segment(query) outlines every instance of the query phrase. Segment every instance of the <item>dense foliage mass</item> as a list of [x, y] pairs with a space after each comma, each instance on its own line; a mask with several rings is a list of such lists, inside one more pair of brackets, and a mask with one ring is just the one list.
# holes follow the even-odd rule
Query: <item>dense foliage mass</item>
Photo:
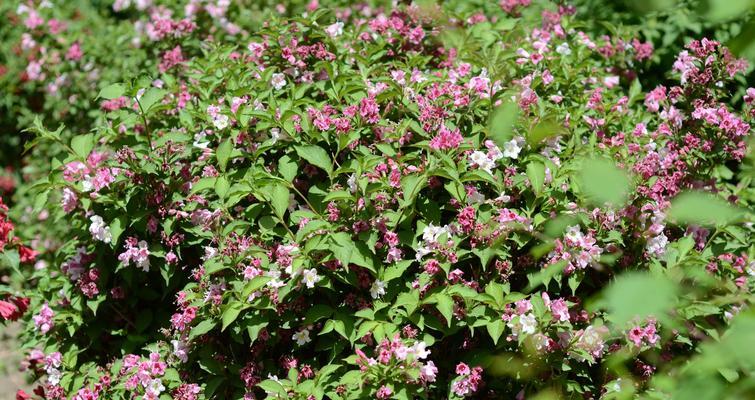
[[[13, 1], [0, 4], [6, 23], [0, 26], [0, 85], [6, 91], [0, 121], [7, 174], [0, 187], [12, 209], [0, 202], [0, 249], [8, 277], [0, 304], [2, 319], [22, 320], [25, 367], [36, 388], [18, 398], [69, 399], [295, 399], [586, 398], [746, 398], [755, 394], [753, 280], [751, 124], [755, 118], [755, 88], [747, 87], [748, 62], [721, 43], [747, 29], [747, 11], [699, 25], [714, 36], [688, 39], [696, 29], [624, 25], [620, 12], [601, 25], [590, 14], [589, 0], [567, 3], [532, 0], [424, 2], [294, 2], [118, 0], [108, 3]], [[675, 11], [655, 11], [654, 18], [666, 20], [698, 3], [683, 0]]]

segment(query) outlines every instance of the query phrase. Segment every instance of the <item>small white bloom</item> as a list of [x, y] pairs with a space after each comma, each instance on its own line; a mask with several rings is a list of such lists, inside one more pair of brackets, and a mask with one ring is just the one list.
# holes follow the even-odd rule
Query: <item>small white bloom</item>
[[447, 226], [435, 226], [432, 224], [430, 224], [423, 229], [423, 241], [430, 243], [435, 243], [439, 239], [441, 235], [445, 234], [450, 235], [450, 233]]
[[418, 261], [420, 260], [426, 255], [431, 253], [431, 250], [427, 247], [423, 245], [420, 244], [416, 250], [416, 258]]
[[475, 166], [491, 174], [492, 174], [492, 170], [495, 166], [495, 163], [490, 159], [488, 157], [484, 152], [478, 151], [474, 151], [469, 158], [471, 166]]
[[112, 239], [110, 228], [106, 225], [101, 217], [96, 215], [90, 217], [91, 224], [89, 230], [93, 237], [95, 239], [106, 243], [110, 243]]
[[571, 50], [568, 44], [568, 43], [565, 42], [556, 47], [556, 51], [557, 53], [562, 55], [567, 56], [571, 54]]
[[421, 341], [417, 342], [413, 345], [412, 350], [415, 355], [417, 359], [425, 359], [430, 353], [430, 351], [426, 349], [426, 344], [424, 341]]
[[379, 280], [375, 280], [372, 285], [370, 289], [370, 294], [373, 299], [377, 299], [379, 298], [386, 293], [385, 290], [385, 282]]
[[522, 149], [521, 145], [521, 138], [514, 138], [504, 144], [503, 155], [505, 157], [517, 159]]
[[351, 175], [350, 176], [347, 181], [347, 184], [351, 193], [356, 193], [358, 188], [357, 185], [357, 177], [355, 173]]
[[222, 130], [228, 127], [229, 123], [229, 117], [225, 115], [221, 114], [219, 114], [213, 119], [213, 123], [216, 129], [221, 130]]
[[573, 244], [577, 244], [581, 242], [583, 238], [583, 236], [580, 230], [580, 225], [576, 225], [567, 227], [564, 237], [567, 241]]
[[318, 275], [316, 269], [312, 268], [313, 269], [307, 269], [303, 270], [302, 279], [303, 283], [309, 288], [314, 288], [315, 284], [320, 281], [322, 277]]
[[326, 33], [330, 36], [334, 38], [343, 34], [343, 31], [344, 23], [340, 21], [338, 21], [328, 26], [325, 30]]
[[147, 391], [149, 392], [153, 395], [158, 395], [164, 391], [165, 389], [160, 379], [156, 378], [151, 380], [150, 380], [147, 386]]
[[277, 270], [269, 270], [266, 274], [266, 276], [273, 278], [265, 284], [265, 285], [274, 289], [277, 289], [286, 285], [287, 284], [280, 280], [281, 272]]
[[292, 339], [296, 341], [296, 343], [300, 346], [304, 345], [310, 342], [311, 341], [309, 333], [309, 330], [305, 329], [303, 329], [293, 334]]
[[91, 192], [94, 188], [94, 186], [91, 178], [87, 176], [82, 181], [82, 191], [87, 192]]
[[510, 321], [507, 325], [511, 328], [514, 335], [519, 336], [523, 334], [533, 334], [536, 330], [537, 322], [534, 315], [530, 313], [519, 316], [518, 320], [514, 320]]
[[276, 90], [280, 90], [281, 89], [285, 86], [287, 82], [286, 81], [285, 75], [281, 73], [274, 73], [272, 76], [271, 80], [271, 84]]
[[173, 347], [173, 353], [182, 363], [186, 363], [188, 360], [188, 356], [187, 347], [185, 343], [179, 340], [172, 340], [171, 343]]
[[668, 243], [668, 238], [662, 233], [648, 240], [647, 246], [647, 250], [650, 254], [654, 254], [659, 256], [664, 254], [666, 247]]
[[271, 140], [275, 143], [280, 139], [280, 129], [278, 128], [272, 128], [270, 131]]
[[396, 354], [397, 359], [401, 360], [405, 360], [411, 352], [411, 348], [408, 347], [404, 345], [401, 345], [401, 346], [394, 350], [395, 356]]
[[472, 188], [467, 195], [467, 203], [470, 204], [479, 204], [484, 202], [485, 200], [485, 196], [477, 190], [475, 189], [477, 188]]
[[194, 139], [193, 146], [197, 148], [203, 149], [207, 149], [209, 145], [209, 141], [206, 140], [207, 133], [204, 131], [200, 131], [202, 132], [199, 132], [194, 135]]

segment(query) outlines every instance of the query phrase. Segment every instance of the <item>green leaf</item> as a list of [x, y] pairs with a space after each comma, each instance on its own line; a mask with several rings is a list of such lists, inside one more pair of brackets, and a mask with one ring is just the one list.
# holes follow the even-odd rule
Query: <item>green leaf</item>
[[276, 215], [282, 220], [289, 205], [289, 191], [284, 185], [276, 184], [271, 186], [269, 195], [270, 197], [270, 201]]
[[583, 159], [581, 165], [578, 175], [580, 189], [585, 195], [588, 201], [594, 205], [601, 206], [607, 204], [619, 206], [625, 203], [630, 193], [630, 180], [627, 174], [616, 166], [613, 161], [603, 158]]
[[285, 388], [278, 382], [274, 380], [268, 379], [257, 384], [258, 387], [262, 389], [268, 394], [273, 394], [277, 395], [276, 398], [288, 398], [288, 394]]
[[83, 159], [87, 158], [94, 147], [94, 138], [93, 134], [89, 133], [84, 135], [78, 135], [74, 136], [71, 142], [71, 147], [77, 155]]
[[248, 282], [244, 288], [242, 295], [243, 298], [248, 298], [251, 294], [259, 289], [272, 279], [271, 277], [267, 276], [257, 276]]
[[453, 316], [454, 302], [452, 297], [444, 293], [437, 293], [434, 297], [437, 303], [436, 306], [439, 311], [447, 321], [448, 326], [450, 326], [452, 321]]
[[230, 138], [220, 143], [216, 150], [216, 157], [221, 171], [225, 171], [228, 162], [232, 151], [233, 150], [233, 146]]
[[230, 186], [228, 180], [225, 176], [218, 176], [215, 182], [214, 188], [216, 193], [220, 199], [224, 199], [228, 193]]
[[115, 249], [117, 246], [118, 240], [121, 235], [127, 226], [126, 217], [125, 215], [120, 215], [111, 222], [109, 226], [111, 233], [111, 246]]
[[217, 322], [211, 319], [204, 319], [198, 324], [192, 328], [189, 335], [189, 340], [205, 334], [210, 331], [216, 326]]
[[288, 155], [284, 155], [279, 159], [278, 164], [278, 171], [287, 181], [292, 182], [296, 176], [298, 172], [298, 166]]
[[13, 249], [7, 249], [0, 253], [0, 260], [3, 260], [5, 264], [18, 274], [22, 274], [19, 268], [20, 262], [20, 256], [17, 250]]
[[100, 90], [97, 96], [97, 99], [102, 98], [107, 100], [111, 100], [122, 96], [125, 92], [125, 86], [120, 83], [116, 83], [109, 85]]
[[222, 326], [221, 331], [224, 331], [229, 325], [235, 321], [240, 313], [243, 309], [244, 304], [239, 302], [234, 302], [229, 304], [225, 310], [222, 315]]
[[666, 313], [675, 305], [678, 286], [673, 282], [663, 276], [657, 276], [643, 272], [623, 273], [616, 281], [603, 291], [603, 300], [597, 304], [603, 304], [608, 309], [608, 318], [621, 327], [634, 318], [645, 318], [651, 316], [661, 319], [666, 318]]
[[690, 191], [680, 194], [672, 200], [668, 215], [671, 219], [682, 223], [709, 226], [712, 225], [725, 225], [730, 224], [742, 218], [745, 215], [743, 211], [717, 196], [707, 193]]
[[144, 113], [147, 114], [155, 104], [162, 100], [167, 93], [165, 90], [152, 87], [145, 91], [143, 95], [139, 99], [139, 104]]
[[505, 328], [505, 324], [500, 318], [496, 318], [495, 320], [487, 324], [486, 327], [487, 331], [492, 339], [496, 346], [499, 339], [503, 333]]
[[528, 143], [532, 148], [549, 138], [561, 135], [564, 131], [563, 125], [559, 123], [552, 117], [546, 117], [546, 118], [537, 122], [534, 127], [531, 128], [526, 138]]
[[707, 0], [708, 11], [705, 17], [708, 20], [714, 23], [719, 23], [736, 18], [740, 17], [750, 11], [755, 7], [755, 0], [738, 0], [734, 1], [728, 0]]
[[413, 204], [414, 200], [417, 196], [422, 188], [428, 182], [424, 174], [420, 175], [408, 175], [401, 179], [401, 185], [404, 197], [403, 201], [403, 205], [406, 207]]
[[532, 186], [533, 190], [538, 197], [541, 194], [544, 186], [545, 176], [545, 165], [538, 161], [532, 161], [527, 164], [526, 170], [527, 176]]
[[321, 147], [314, 145], [304, 145], [295, 147], [297, 154], [311, 164], [320, 168], [327, 172], [329, 176], [333, 173], [332, 161], [326, 151]]
[[510, 141], [513, 137], [513, 129], [518, 117], [519, 109], [518, 104], [512, 101], [504, 101], [499, 107], [494, 110], [489, 122], [489, 136], [500, 148], [504, 147], [506, 142]]

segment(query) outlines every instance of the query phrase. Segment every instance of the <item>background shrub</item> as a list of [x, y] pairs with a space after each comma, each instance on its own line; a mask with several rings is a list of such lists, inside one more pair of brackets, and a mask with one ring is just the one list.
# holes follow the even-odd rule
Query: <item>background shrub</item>
[[[4, 288], [9, 319], [22, 317], [29, 375], [36, 383], [33, 396], [50, 399], [133, 398], [504, 398], [745, 397], [752, 393], [753, 354], [750, 347], [753, 256], [749, 140], [754, 89], [746, 87], [749, 65], [721, 43], [747, 30], [748, 11], [694, 24], [642, 25], [628, 7], [594, 18], [588, 0], [573, 5], [520, 0], [499, 2], [391, 3], [311, 2], [282, 5], [256, 2], [98, 2], [55, 6], [23, 2], [0, 6], [10, 22], [4, 29], [2, 86], [8, 89], [2, 120], [12, 179], [13, 202], [2, 238], [9, 238], [3, 258], [16, 282]], [[656, 21], [677, 21], [676, 16], [702, 6], [682, 1], [676, 9], [649, 10]], [[704, 31], [716, 37], [686, 39]]]

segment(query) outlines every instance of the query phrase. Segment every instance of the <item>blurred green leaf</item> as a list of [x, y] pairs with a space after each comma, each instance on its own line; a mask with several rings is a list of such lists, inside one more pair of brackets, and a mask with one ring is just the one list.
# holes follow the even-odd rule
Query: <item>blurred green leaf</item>
[[519, 106], [515, 102], [509, 101], [504, 101], [499, 107], [494, 110], [489, 122], [489, 136], [500, 148], [504, 147], [505, 143], [511, 140], [513, 136], [513, 129], [517, 119], [519, 111]]
[[729, 224], [742, 218], [744, 214], [743, 211], [717, 196], [708, 193], [698, 192], [686, 192], [679, 195], [672, 200], [668, 215], [672, 219], [682, 223], [707, 226], [712, 225], [724, 225]]
[[631, 188], [630, 186], [631, 182], [627, 173], [618, 168], [613, 161], [603, 158], [584, 159], [581, 164], [581, 168], [577, 175], [581, 191], [584, 193], [588, 201], [594, 205], [599, 206], [607, 204], [618, 206], [626, 202]]
[[678, 287], [675, 283], [662, 276], [657, 276], [642, 272], [632, 272], [621, 275], [603, 292], [601, 301], [597, 304], [605, 307], [608, 312], [608, 318], [620, 327], [635, 318], [643, 319], [652, 316], [662, 320], [670, 309], [675, 304]]
[[755, 0], [707, 0], [707, 12], [705, 17], [709, 22], [718, 23], [738, 17], [745, 13], [752, 10], [755, 5]]

